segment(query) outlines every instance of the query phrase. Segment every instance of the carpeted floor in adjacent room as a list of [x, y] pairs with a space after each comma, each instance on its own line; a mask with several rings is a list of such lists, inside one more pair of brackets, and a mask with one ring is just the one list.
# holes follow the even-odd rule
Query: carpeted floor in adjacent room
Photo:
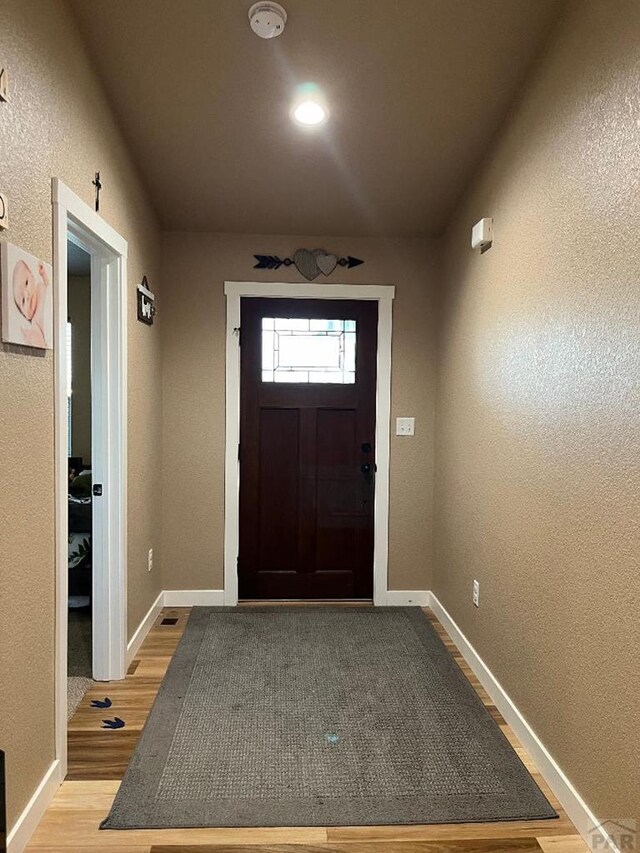
[[67, 719], [71, 719], [85, 694], [92, 684], [92, 629], [91, 606], [75, 609], [68, 609], [68, 659], [67, 700], [68, 708]]

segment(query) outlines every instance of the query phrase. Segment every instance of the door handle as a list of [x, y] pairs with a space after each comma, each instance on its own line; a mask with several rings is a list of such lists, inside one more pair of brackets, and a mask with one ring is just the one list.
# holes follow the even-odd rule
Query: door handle
[[375, 463], [366, 462], [361, 465], [361, 471], [364, 475], [364, 479], [367, 484], [371, 484], [373, 480], [373, 476], [378, 468]]

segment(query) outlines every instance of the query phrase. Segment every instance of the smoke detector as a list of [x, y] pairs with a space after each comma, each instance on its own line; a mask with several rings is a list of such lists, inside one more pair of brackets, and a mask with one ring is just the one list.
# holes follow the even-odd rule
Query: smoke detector
[[255, 2], [248, 11], [251, 28], [255, 34], [264, 39], [270, 39], [281, 35], [284, 30], [287, 18], [286, 11], [278, 2]]

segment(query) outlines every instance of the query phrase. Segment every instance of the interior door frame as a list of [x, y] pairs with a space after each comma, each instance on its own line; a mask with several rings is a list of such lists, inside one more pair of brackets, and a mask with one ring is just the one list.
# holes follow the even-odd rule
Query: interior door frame
[[376, 394], [376, 482], [374, 512], [373, 601], [376, 606], [388, 604], [389, 469], [391, 401], [392, 304], [395, 296], [395, 285], [360, 285], [248, 282], [225, 281], [224, 288], [226, 299], [226, 399], [225, 460], [224, 588], [224, 606], [238, 605], [239, 504], [240, 474], [238, 451], [240, 436], [240, 351], [239, 343], [241, 298], [259, 298], [373, 300], [378, 302], [378, 328]]
[[103, 484], [102, 512], [93, 513], [93, 535], [100, 539], [100, 549], [93, 542], [94, 552], [102, 554], [102, 559], [94, 560], [92, 601], [93, 625], [93, 676], [95, 680], [116, 680], [124, 678], [126, 670], [127, 482], [127, 242], [57, 177], [52, 182], [54, 282], [54, 340], [55, 510], [56, 524], [55, 731], [56, 757], [60, 762], [62, 779], [67, 773], [67, 658], [68, 624], [68, 450], [66, 332], [68, 296], [67, 240], [73, 241], [91, 254], [92, 322], [91, 368], [92, 372], [92, 464], [95, 480]]

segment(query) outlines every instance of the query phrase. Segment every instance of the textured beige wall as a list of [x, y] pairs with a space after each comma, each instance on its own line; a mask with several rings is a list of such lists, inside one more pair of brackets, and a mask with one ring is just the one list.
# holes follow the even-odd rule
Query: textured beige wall
[[[439, 333], [436, 462], [436, 546], [435, 591], [599, 818], [640, 818], [640, 576], [639, 569], [640, 467], [640, 285], [640, 5], [634, 0], [591, 0], [571, 5], [445, 237], [446, 276]], [[495, 218], [495, 245], [483, 256], [469, 249], [470, 225], [487, 214]], [[471, 606], [472, 578], [481, 580], [480, 609]]]
[[278, 253], [285, 257], [301, 246], [320, 246], [343, 255], [351, 254], [366, 260], [363, 265], [348, 272], [339, 267], [325, 282], [364, 284], [395, 284], [392, 393], [392, 416], [416, 416], [415, 438], [391, 438], [390, 584], [393, 589], [428, 589], [431, 576], [431, 503], [433, 476], [434, 325], [432, 298], [436, 276], [432, 242], [424, 240], [389, 240], [304, 237], [272, 237], [166, 233], [163, 246], [163, 298], [160, 310], [169, 318], [163, 325], [163, 583], [165, 588], [223, 588], [225, 321], [224, 280], [301, 281], [294, 267], [271, 271], [253, 270], [253, 253]]
[[72, 422], [71, 435], [72, 455], [82, 457], [84, 464], [90, 465], [92, 460], [91, 453], [91, 280], [89, 276], [70, 276], [68, 280], [68, 316], [72, 326]]
[[[1, 0], [0, 5], [0, 54], [11, 79], [11, 101], [0, 105], [0, 190], [9, 197], [11, 226], [1, 237], [50, 262], [52, 258], [51, 177], [58, 176], [88, 203], [93, 203], [93, 173], [100, 169], [103, 182], [101, 213], [129, 242], [129, 612], [130, 631], [137, 626], [159, 590], [159, 572], [146, 573], [146, 551], [150, 544], [159, 545], [160, 471], [157, 458], [160, 441], [161, 393], [158, 327], [149, 328], [136, 322], [134, 284], [146, 272], [153, 287], [157, 285], [159, 238], [153, 215], [90, 65], [67, 5], [57, 0]], [[53, 356], [2, 344], [0, 348], [0, 598], [2, 614], [0, 630], [0, 747], [7, 751], [9, 823], [13, 823], [39, 783], [54, 756], [53, 679], [54, 655], [54, 482], [53, 459]]]

